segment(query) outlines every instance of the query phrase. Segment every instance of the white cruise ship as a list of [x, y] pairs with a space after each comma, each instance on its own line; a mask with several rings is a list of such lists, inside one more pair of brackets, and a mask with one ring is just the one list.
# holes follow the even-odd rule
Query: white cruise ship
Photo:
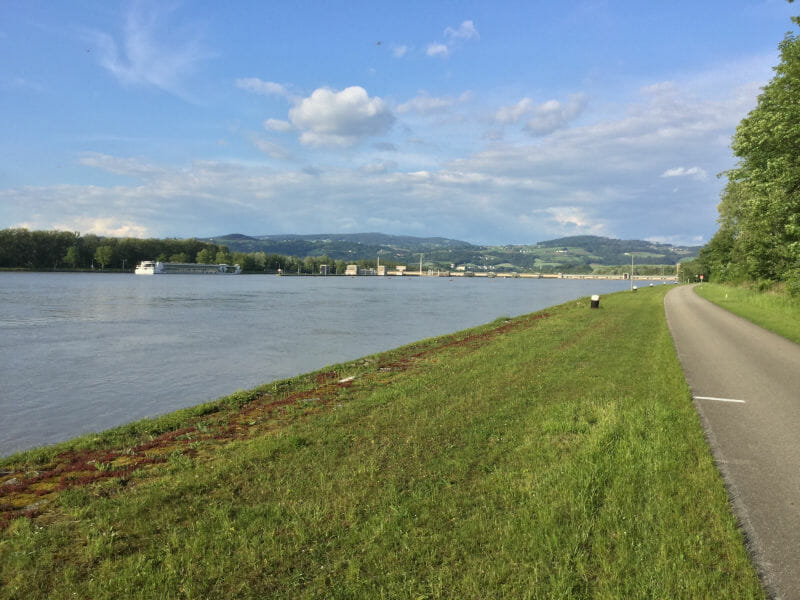
[[192, 263], [175, 263], [155, 261], [143, 261], [136, 266], [134, 273], [138, 275], [171, 274], [237, 274], [241, 273], [241, 269], [240, 265]]

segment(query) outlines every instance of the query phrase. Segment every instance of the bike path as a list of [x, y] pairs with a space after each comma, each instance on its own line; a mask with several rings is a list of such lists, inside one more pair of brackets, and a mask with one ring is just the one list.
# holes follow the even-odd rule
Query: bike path
[[724, 310], [695, 294], [692, 286], [680, 286], [670, 291], [664, 300], [667, 321], [688, 383], [717, 464], [728, 486], [734, 509], [746, 534], [749, 549], [769, 593], [781, 600], [800, 600], [800, 346]]

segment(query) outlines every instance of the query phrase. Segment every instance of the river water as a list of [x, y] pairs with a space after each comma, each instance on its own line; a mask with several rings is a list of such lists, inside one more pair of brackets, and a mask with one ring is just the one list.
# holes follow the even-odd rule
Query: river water
[[150, 276], [119, 274], [0, 273], [0, 456], [215, 399], [220, 396], [434, 336], [489, 322], [502, 315], [517, 316], [582, 296], [608, 293], [628, 288], [627, 281], [458, 278], [217, 276], [182, 275]]

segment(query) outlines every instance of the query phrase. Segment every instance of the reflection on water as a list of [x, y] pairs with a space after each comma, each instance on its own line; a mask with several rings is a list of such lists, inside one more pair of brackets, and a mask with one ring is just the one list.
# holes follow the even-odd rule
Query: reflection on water
[[503, 315], [524, 314], [577, 297], [626, 289], [628, 282], [514, 279], [380, 278], [240, 276], [232, 277], [177, 275], [146, 277], [104, 274], [0, 273], [0, 455], [98, 430], [210, 400], [236, 391], [402, 345], [413, 341], [485, 323]]

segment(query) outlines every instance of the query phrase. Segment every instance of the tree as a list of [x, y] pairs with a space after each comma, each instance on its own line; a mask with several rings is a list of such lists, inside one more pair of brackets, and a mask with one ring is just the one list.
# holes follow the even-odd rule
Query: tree
[[196, 253], [196, 263], [208, 264], [212, 262], [214, 256], [209, 248], [205, 248]]
[[113, 258], [113, 248], [109, 245], [104, 245], [98, 247], [95, 252], [94, 259], [101, 265], [101, 269], [104, 269], [105, 265], [110, 264]]
[[73, 268], [77, 268], [80, 258], [78, 249], [75, 245], [68, 248], [63, 260], [69, 267]]
[[256, 268], [259, 270], [263, 270], [266, 268], [267, 258], [266, 252], [261, 251], [257, 251], [259, 252], [252, 253], [253, 260]]
[[[779, 46], [782, 61], [774, 68], [775, 76], [764, 88], [757, 105], [738, 125], [732, 144], [735, 155], [741, 159], [738, 166], [727, 173], [730, 182], [720, 207], [721, 222], [734, 219], [735, 225], [731, 231], [734, 237], [733, 250], [741, 253], [736, 257], [747, 276], [753, 279], [784, 280], [794, 276], [800, 267], [800, 38], [789, 32]], [[800, 17], [793, 17], [792, 21], [800, 26]]]

